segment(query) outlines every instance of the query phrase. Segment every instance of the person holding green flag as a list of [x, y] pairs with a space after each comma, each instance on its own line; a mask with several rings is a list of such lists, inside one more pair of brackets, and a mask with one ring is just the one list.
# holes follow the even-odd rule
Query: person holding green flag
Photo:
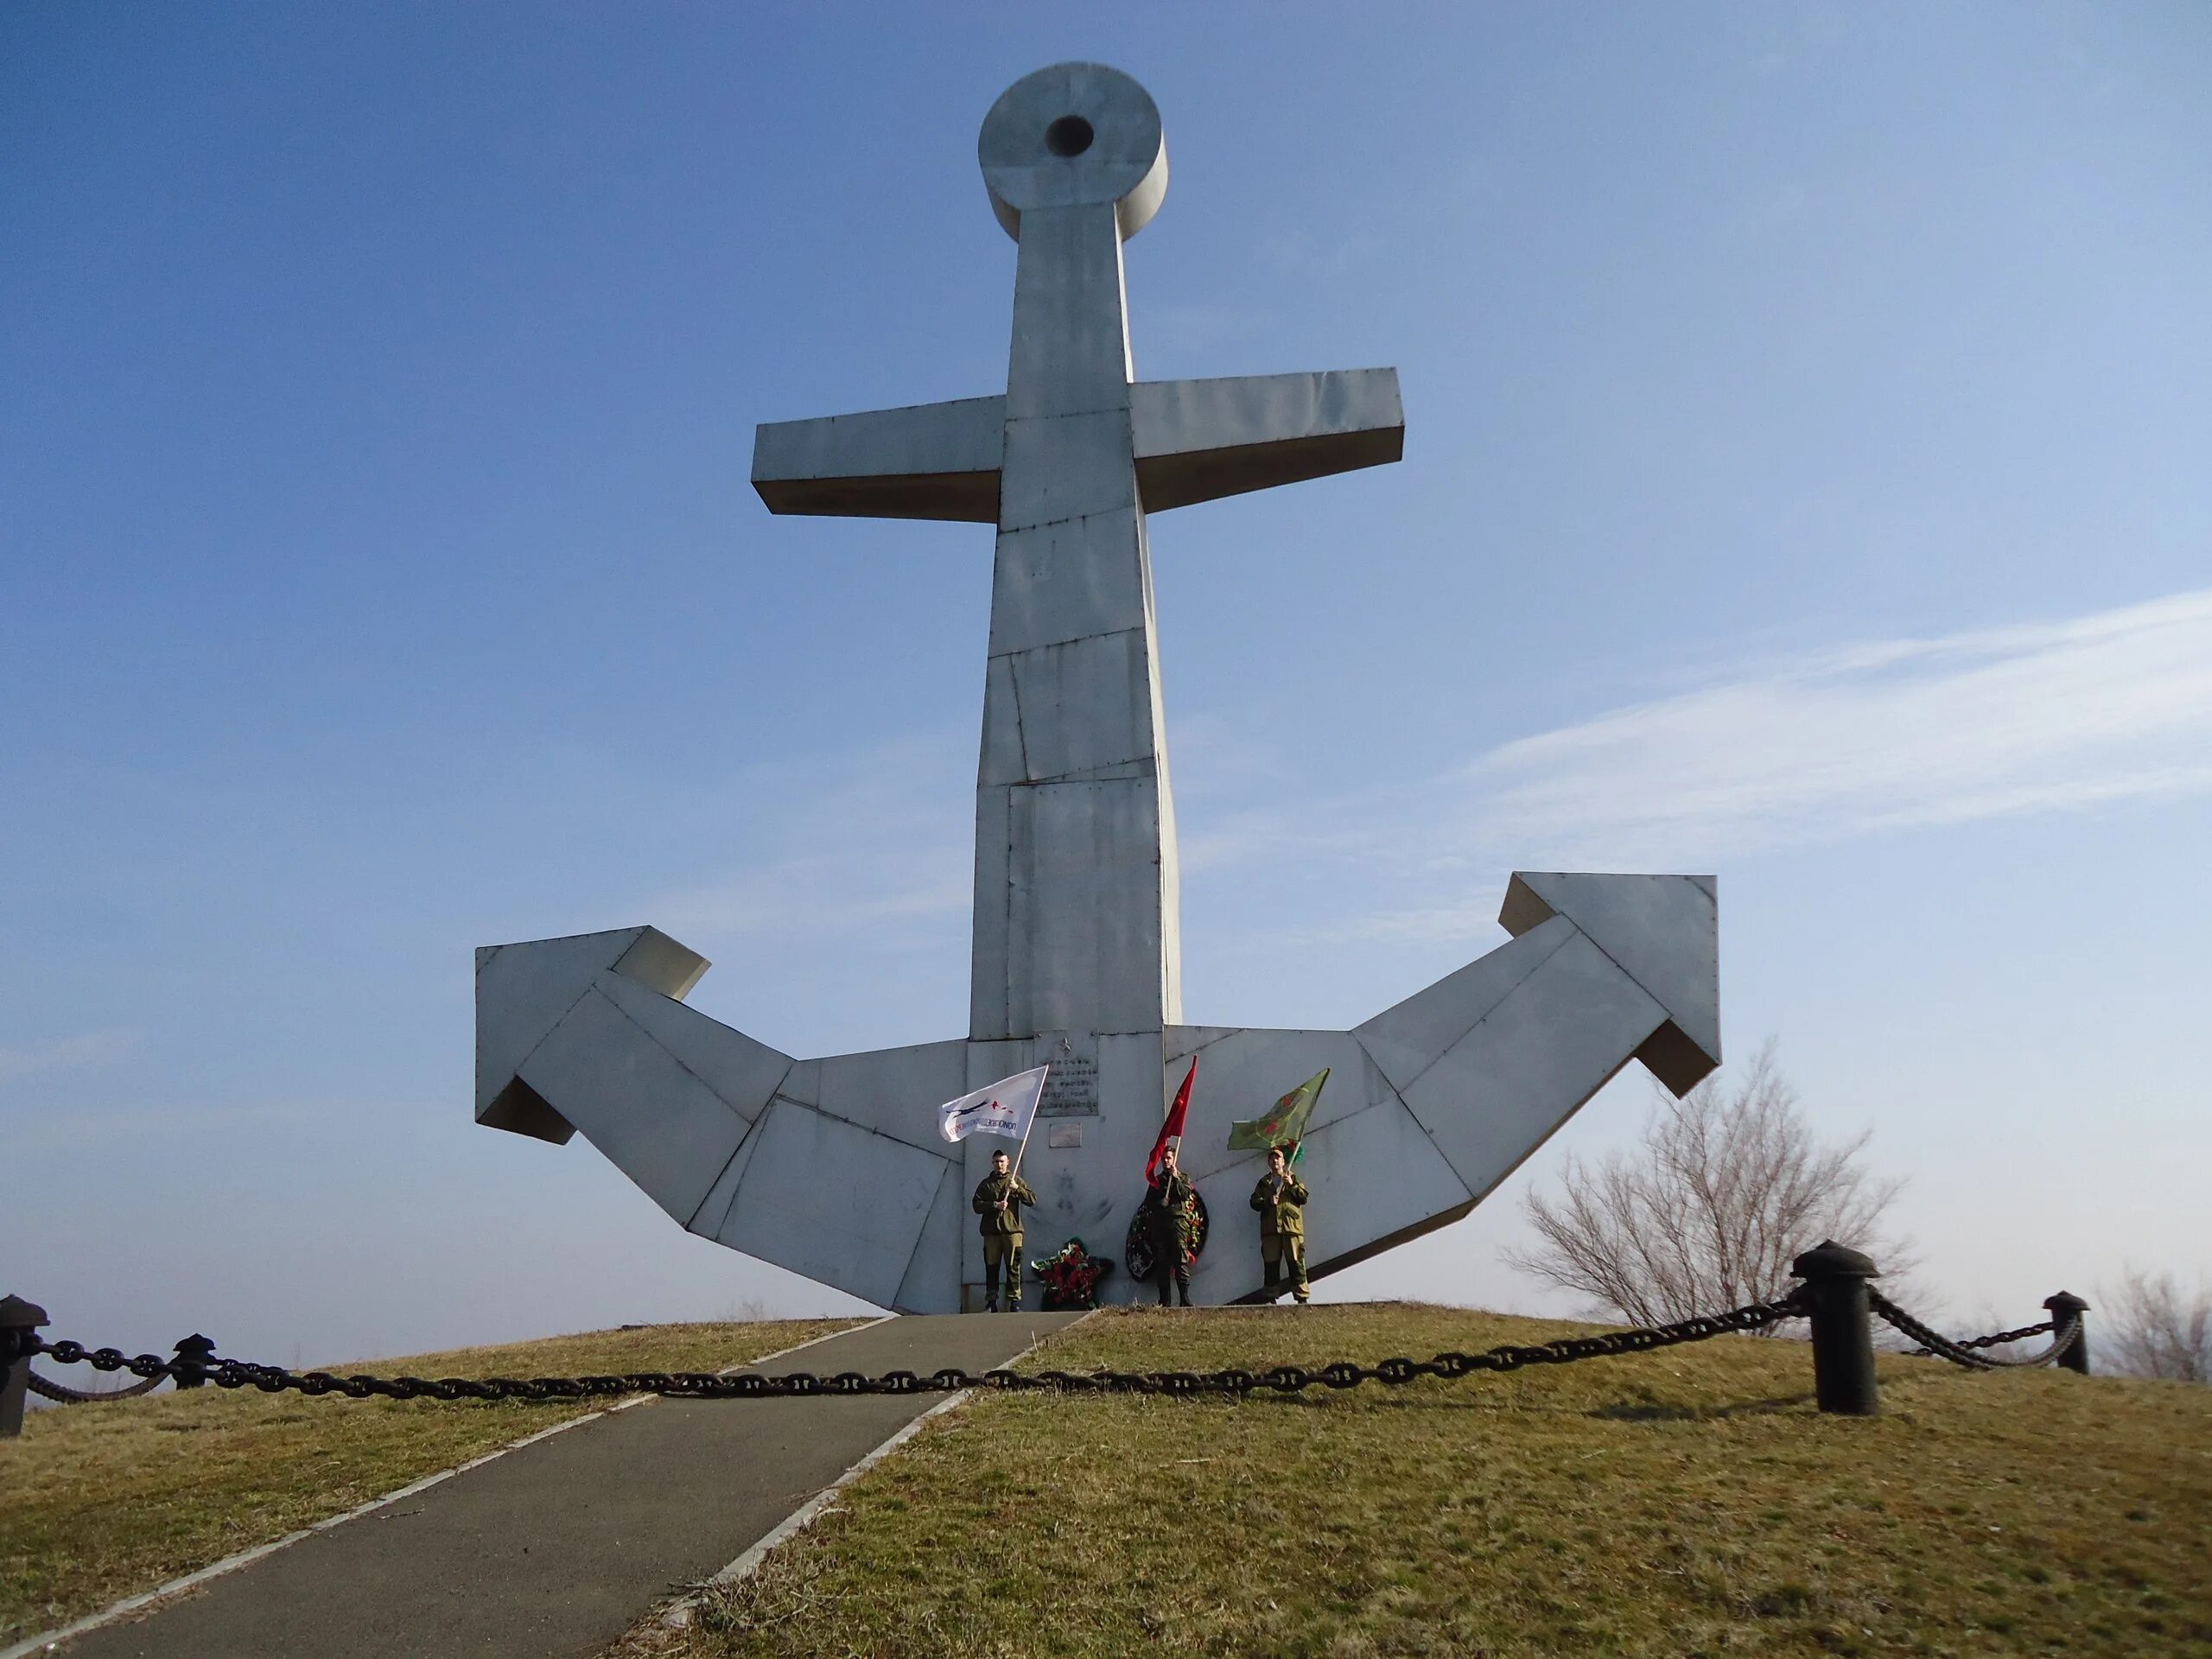
[[1290, 1168], [1302, 1151], [1302, 1138], [1330, 1071], [1325, 1068], [1277, 1101], [1268, 1112], [1254, 1120], [1233, 1122], [1228, 1145], [1230, 1149], [1268, 1148], [1268, 1170], [1255, 1188], [1250, 1206], [1258, 1213], [1265, 1288], [1274, 1300], [1287, 1262], [1295, 1302], [1306, 1305], [1311, 1294], [1306, 1268], [1303, 1210], [1311, 1196]]
[[1310, 1293], [1305, 1259], [1303, 1208], [1311, 1198], [1307, 1187], [1291, 1173], [1284, 1147], [1277, 1146], [1268, 1151], [1268, 1173], [1259, 1180], [1250, 1200], [1251, 1207], [1258, 1212], [1265, 1287], [1270, 1302], [1280, 1295], [1277, 1287], [1286, 1264], [1288, 1268], [1295, 1304], [1306, 1305]]

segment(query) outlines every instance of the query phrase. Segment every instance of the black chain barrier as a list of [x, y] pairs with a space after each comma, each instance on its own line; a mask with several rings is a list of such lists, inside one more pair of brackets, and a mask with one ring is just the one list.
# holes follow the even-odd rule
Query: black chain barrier
[[757, 1373], [652, 1372], [563, 1378], [442, 1378], [302, 1372], [227, 1358], [167, 1359], [149, 1353], [129, 1357], [115, 1348], [89, 1349], [74, 1341], [48, 1342], [33, 1332], [24, 1332], [23, 1352], [63, 1363], [86, 1363], [102, 1372], [129, 1371], [149, 1388], [166, 1376], [232, 1389], [390, 1399], [569, 1401], [646, 1394], [685, 1399], [744, 1399], [823, 1395], [942, 1394], [977, 1388], [1014, 1392], [1243, 1396], [1262, 1391], [1290, 1395], [1319, 1385], [1339, 1391], [1375, 1381], [1396, 1387], [1425, 1376], [1452, 1381], [1477, 1372], [1511, 1372], [1532, 1366], [1649, 1351], [1732, 1333], [1753, 1332], [1803, 1313], [1800, 1292], [1778, 1300], [1660, 1325], [1530, 1345], [1506, 1344], [1474, 1353], [1444, 1352], [1426, 1362], [1393, 1357], [1371, 1366], [1340, 1360], [1316, 1368], [1281, 1365], [1258, 1370], [1231, 1369], [1206, 1372], [1042, 1371], [1030, 1374], [997, 1368], [977, 1375], [951, 1367], [925, 1375], [897, 1370], [876, 1377], [852, 1370], [825, 1376], [804, 1371], [771, 1376]]
[[[1965, 1350], [1979, 1350], [2004, 1345], [2052, 1332], [2056, 1328], [2055, 1321], [2047, 1320], [2037, 1324], [1974, 1338], [1951, 1339], [1952, 1345]], [[1925, 1357], [1933, 1353], [1932, 1350], [1916, 1351], [1916, 1357]]]
[[[2073, 1313], [2063, 1325], [2050, 1321], [1971, 1338], [1948, 1338], [1876, 1292], [1869, 1299], [1872, 1311], [1902, 1333], [1922, 1345], [1913, 1352], [1919, 1357], [1939, 1357], [1971, 1370], [2031, 1367], [2051, 1363], [2072, 1344], [2081, 1334], [2082, 1315]], [[2030, 1356], [1999, 1357], [1983, 1351], [2047, 1333], [2055, 1333], [2051, 1345]]]
[[27, 1373], [26, 1381], [29, 1391], [54, 1402], [65, 1404], [98, 1403], [139, 1396], [149, 1392], [168, 1377], [168, 1372], [149, 1377], [129, 1386], [109, 1390], [78, 1390], [54, 1382], [34, 1372]]

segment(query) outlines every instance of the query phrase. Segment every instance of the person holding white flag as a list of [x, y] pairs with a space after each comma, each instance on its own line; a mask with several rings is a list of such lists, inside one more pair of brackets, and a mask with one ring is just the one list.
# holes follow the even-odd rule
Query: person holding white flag
[[1006, 1284], [1007, 1312], [1020, 1312], [1024, 1245], [1021, 1205], [1035, 1206], [1037, 1196], [1010, 1168], [1008, 1156], [1003, 1150], [994, 1153], [992, 1171], [976, 1188], [971, 1205], [980, 1217], [985, 1267], [986, 1311], [998, 1312], [998, 1278], [1002, 1265]]
[[1002, 1149], [993, 1155], [993, 1170], [976, 1188], [971, 1206], [979, 1216], [985, 1266], [986, 1311], [997, 1312], [1001, 1268], [1006, 1282], [1007, 1312], [1020, 1311], [1024, 1236], [1020, 1208], [1037, 1205], [1037, 1195], [1018, 1177], [1019, 1159], [1026, 1146], [1050, 1066], [1041, 1066], [975, 1091], [939, 1108], [940, 1133], [946, 1141], [957, 1141], [977, 1131], [1020, 1139], [1020, 1147], [1012, 1161]]

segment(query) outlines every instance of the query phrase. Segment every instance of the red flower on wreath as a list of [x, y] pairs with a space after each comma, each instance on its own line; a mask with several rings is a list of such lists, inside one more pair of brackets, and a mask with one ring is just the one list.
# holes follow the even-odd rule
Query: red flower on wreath
[[1046, 1287], [1045, 1306], [1047, 1310], [1096, 1306], [1096, 1287], [1100, 1280], [1113, 1268], [1111, 1261], [1090, 1255], [1079, 1238], [1072, 1238], [1052, 1256], [1029, 1263]]

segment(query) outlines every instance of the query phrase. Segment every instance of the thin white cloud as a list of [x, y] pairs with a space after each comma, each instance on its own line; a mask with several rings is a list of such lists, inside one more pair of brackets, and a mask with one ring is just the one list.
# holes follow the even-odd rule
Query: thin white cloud
[[[1432, 778], [1330, 801], [1300, 790], [1294, 812], [1277, 804], [1286, 757], [1242, 751], [1234, 734], [1197, 716], [1178, 728], [1177, 763], [1220, 799], [1222, 772], [1270, 801], [1184, 823], [1179, 862], [1187, 880], [1257, 881], [1297, 941], [1474, 939], [1492, 933], [1504, 873], [1514, 868], [1712, 870], [1745, 853], [1902, 827], [1956, 823], [2212, 792], [2212, 588], [2055, 622], [1857, 642], [1749, 660], [1586, 721], [1503, 744]], [[755, 821], [747, 855], [728, 880], [648, 899], [641, 913], [664, 917], [684, 936], [814, 938], [963, 915], [970, 901], [972, 828], [965, 777], [973, 740], [938, 732], [818, 763], [750, 772], [727, 799]], [[1280, 899], [1290, 877], [1320, 879], [1292, 906]]]
[[56, 1072], [92, 1069], [119, 1062], [136, 1051], [143, 1042], [143, 1033], [134, 1029], [111, 1029], [90, 1032], [29, 1046], [0, 1047], [0, 1086], [24, 1078]]
[[1941, 823], [2212, 790], [2212, 589], [2057, 623], [1851, 645], [1751, 671], [1492, 749], [1449, 781], [1468, 793], [1482, 840], [1611, 849], [1630, 857], [1681, 859], [1903, 825]]
[[1714, 677], [1575, 724], [1507, 743], [1387, 800], [1308, 806], [1301, 824], [1241, 821], [1217, 845], [1214, 863], [1322, 858], [1355, 848], [1357, 862], [1386, 874], [1344, 893], [1348, 914], [1310, 920], [1298, 936], [1311, 940], [1471, 939], [1492, 931], [1503, 873], [1513, 867], [1710, 870], [1745, 853], [1908, 827], [1947, 824], [2212, 793], [2212, 589], [2056, 622], [1855, 643], [1742, 664]]

